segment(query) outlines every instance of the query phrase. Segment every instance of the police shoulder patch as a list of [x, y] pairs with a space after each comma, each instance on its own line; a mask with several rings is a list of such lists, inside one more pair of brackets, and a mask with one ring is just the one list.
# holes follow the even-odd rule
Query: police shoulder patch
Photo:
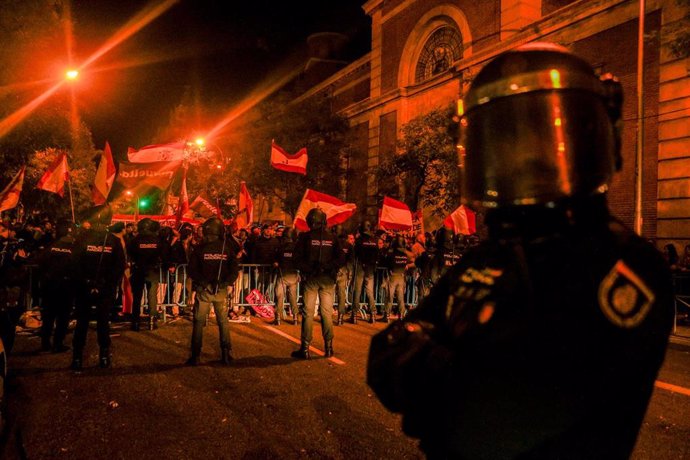
[[600, 283], [598, 294], [600, 308], [609, 321], [622, 328], [635, 328], [645, 319], [655, 299], [654, 294], [639, 276], [620, 259]]

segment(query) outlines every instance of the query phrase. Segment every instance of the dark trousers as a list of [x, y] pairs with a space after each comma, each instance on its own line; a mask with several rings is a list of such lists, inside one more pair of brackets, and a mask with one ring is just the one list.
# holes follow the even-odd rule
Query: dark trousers
[[371, 315], [376, 313], [374, 289], [374, 279], [375, 271], [373, 266], [369, 266], [357, 265], [355, 269], [354, 284], [354, 294], [352, 302], [353, 314], [355, 314], [359, 309], [360, 301], [363, 287], [365, 292], [367, 301]]
[[71, 280], [64, 279], [62, 280], [45, 280], [43, 283], [41, 336], [44, 342], [49, 342], [52, 335], [53, 339], [53, 346], [58, 347], [62, 345], [67, 332], [71, 312], [73, 307], [74, 299], [74, 288]]
[[143, 270], [134, 269], [130, 280], [132, 288], [133, 301], [132, 310], [133, 320], [138, 321], [141, 315], [141, 309], [144, 286], [147, 290], [147, 298], [149, 310], [149, 314], [153, 317], [157, 316], [158, 312], [158, 307], [157, 303], [158, 297], [158, 290], [160, 279], [160, 273], [158, 268], [153, 269]]
[[318, 297], [323, 339], [326, 344], [333, 340], [333, 311], [335, 284], [335, 280], [327, 275], [322, 274], [308, 277], [305, 283], [303, 298], [304, 302], [304, 312], [301, 330], [301, 340], [302, 346], [307, 346], [311, 343], [313, 336], [313, 320], [315, 313], [317, 296]]
[[110, 314], [113, 308], [116, 290], [116, 286], [110, 286], [99, 288], [97, 292], [92, 292], [90, 288], [85, 284], [78, 290], [76, 298], [76, 314], [77, 322], [73, 339], [73, 348], [75, 354], [81, 353], [85, 346], [92, 306], [96, 308], [97, 332], [98, 343], [101, 350], [109, 349], [111, 341], [109, 333], [110, 331], [109, 324]]
[[226, 349], [230, 350], [231, 346], [228, 316], [227, 289], [227, 285], [221, 285], [216, 293], [212, 293], [207, 289], [200, 289], [196, 291], [196, 302], [193, 320], [193, 326], [191, 346], [192, 355], [198, 357], [201, 353], [203, 338], [203, 329], [206, 323], [207, 317], [212, 306], [214, 310], [219, 331], [220, 350]]

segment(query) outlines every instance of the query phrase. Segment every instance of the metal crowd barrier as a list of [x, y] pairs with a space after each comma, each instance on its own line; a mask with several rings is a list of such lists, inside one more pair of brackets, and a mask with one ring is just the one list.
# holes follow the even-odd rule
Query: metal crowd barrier
[[690, 272], [675, 272], [673, 275], [674, 297], [675, 319], [672, 333], [678, 336], [690, 338]]
[[[252, 306], [246, 299], [253, 290], [258, 290], [265, 298], [268, 304], [275, 305], [275, 284], [280, 274], [272, 265], [264, 264], [239, 264], [240, 272], [231, 292], [231, 305], [244, 308]], [[158, 302], [159, 308], [186, 307], [188, 293], [186, 288], [187, 274], [187, 268], [186, 264], [175, 265], [175, 270], [171, 273], [161, 268], [158, 295]], [[376, 270], [374, 282], [375, 303], [377, 307], [382, 307], [386, 302], [388, 294], [388, 278], [386, 269], [380, 268]], [[407, 276], [405, 292], [405, 304], [411, 307], [416, 306], [418, 299], [416, 276]], [[349, 279], [347, 290], [348, 303], [352, 303], [353, 280]], [[301, 286], [298, 282], [298, 304], [302, 305], [302, 293]], [[360, 304], [366, 304], [365, 292], [361, 293]], [[146, 305], [146, 293], [145, 291], [142, 305]]]

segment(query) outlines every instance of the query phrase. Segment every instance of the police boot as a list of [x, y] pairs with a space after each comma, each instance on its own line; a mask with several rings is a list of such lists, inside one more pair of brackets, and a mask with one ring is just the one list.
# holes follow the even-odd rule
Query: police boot
[[277, 314], [276, 314], [272, 323], [272, 325], [276, 326], [280, 326], [281, 322], [281, 315]]
[[332, 344], [332, 340], [329, 340], [325, 342], [325, 350], [324, 348], [325, 353], [325, 357], [328, 358], [332, 357], [334, 354], [334, 352]]
[[299, 315], [295, 314], [297, 315], [293, 315], [293, 321], [294, 325], [298, 325], [300, 324], [300, 320]]
[[112, 365], [112, 356], [109, 349], [105, 348], [100, 350], [99, 359], [99, 367], [102, 368], [110, 368]]
[[158, 328], [157, 321], [157, 317], [155, 316], [151, 316], [149, 319], [148, 330], [151, 331], [152, 331]]
[[353, 308], [350, 319], [351, 323], [356, 325], [357, 324], [357, 320], [356, 313]]
[[188, 366], [196, 366], [200, 364], [200, 360], [199, 355], [200, 354], [192, 352], [191, 356], [188, 359], [185, 363]]
[[388, 313], [384, 313], [382, 319], [384, 323], [389, 323], [390, 321]]
[[231, 349], [229, 348], [222, 348], [221, 351], [221, 363], [225, 365], [230, 365], [233, 360], [234, 359], [231, 353]]
[[343, 317], [344, 315], [339, 312], [337, 318], [337, 323], [335, 323], [339, 326], [342, 326], [343, 324]]
[[82, 370], [83, 366], [83, 363], [82, 352], [75, 349], [73, 353], [73, 357], [72, 360], [70, 367], [71, 370], [78, 371]]
[[305, 342], [302, 342], [300, 349], [292, 352], [291, 355], [293, 358], [304, 359], [310, 359], [310, 357], [309, 344]]
[[140, 330], [140, 323], [139, 319], [136, 319], [132, 321], [131, 326], [131, 330], [135, 332], [139, 332]]
[[370, 324], [374, 324], [376, 321], [375, 315], [376, 315], [375, 311], [371, 311], [369, 315], [368, 321]]

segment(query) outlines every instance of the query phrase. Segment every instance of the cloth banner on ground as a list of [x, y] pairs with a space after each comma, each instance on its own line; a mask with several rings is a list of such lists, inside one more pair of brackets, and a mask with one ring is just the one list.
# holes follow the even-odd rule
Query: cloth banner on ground
[[58, 157], [51, 165], [41, 178], [37, 184], [37, 188], [57, 194], [62, 198], [64, 194], [64, 186], [65, 182], [69, 177], [69, 171], [67, 163], [67, 157], [66, 153], [62, 153]]
[[307, 189], [299, 206], [295, 216], [294, 225], [299, 231], [308, 231], [309, 229], [306, 221], [306, 217], [309, 211], [314, 208], [319, 208], [327, 215], [327, 226], [332, 226], [343, 223], [353, 215], [357, 208], [354, 203], [346, 203], [332, 196], [319, 192], [313, 190]]
[[26, 167], [22, 166], [20, 170], [0, 194], [0, 212], [11, 209], [17, 206], [19, 199], [22, 190]]
[[247, 228], [253, 221], [253, 202], [244, 181], [242, 181], [240, 185], [240, 190], [238, 208], [238, 213], [236, 217], [236, 221], [238, 225], [238, 228]]
[[252, 289], [249, 294], [245, 297], [245, 301], [249, 304], [250, 308], [254, 311], [257, 316], [264, 318], [273, 318], [275, 314], [273, 306], [270, 305], [270, 303], [262, 293], [257, 289]]
[[388, 197], [384, 197], [383, 205], [379, 217], [379, 227], [386, 230], [402, 231], [407, 230], [411, 230], [413, 226], [413, 219], [412, 214], [408, 206], [404, 203]]
[[443, 223], [445, 227], [452, 230], [457, 234], [470, 235], [476, 233], [476, 217], [473, 211], [463, 205], [461, 205], [448, 216], [444, 219]]
[[92, 199], [95, 205], [101, 205], [106, 202], [116, 176], [116, 170], [110, 146], [108, 142], [106, 142], [99, 163], [92, 188]]
[[137, 150], [131, 147], [128, 150], [128, 160], [132, 163], [176, 162], [181, 162], [185, 157], [185, 142], [176, 142], [173, 143], [149, 145]]
[[272, 141], [271, 150], [271, 166], [278, 170], [306, 175], [306, 169], [308, 161], [307, 151], [306, 147], [301, 149], [295, 154], [289, 154], [282, 148], [273, 142]]
[[162, 190], [167, 189], [172, 182], [175, 175], [182, 164], [181, 160], [176, 162], [136, 163], [120, 162], [116, 182], [126, 189], [136, 189], [140, 190], [145, 187], [153, 187]]

